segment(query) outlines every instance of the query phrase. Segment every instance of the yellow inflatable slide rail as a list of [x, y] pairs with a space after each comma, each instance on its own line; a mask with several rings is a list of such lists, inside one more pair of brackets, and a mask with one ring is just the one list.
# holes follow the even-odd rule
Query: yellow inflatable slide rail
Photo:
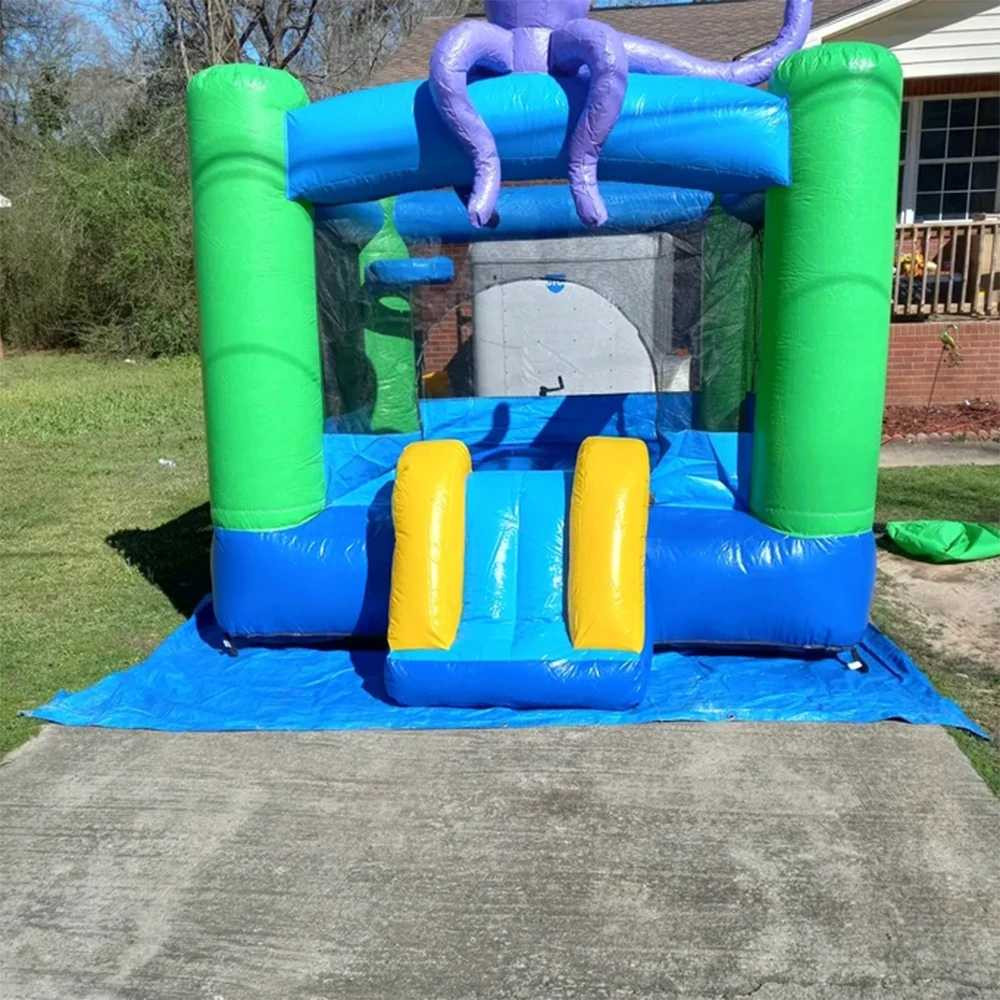
[[570, 510], [569, 537], [569, 580], [567, 602], [569, 634], [574, 648], [641, 652], [645, 639], [645, 565], [650, 489], [649, 455], [643, 441], [628, 438], [590, 437], [584, 441], [578, 452]]
[[448, 649], [454, 643], [462, 613], [465, 546], [465, 484], [472, 467], [468, 446], [457, 440], [420, 441], [406, 446], [399, 459], [392, 501], [392, 514], [395, 532], [389, 611], [388, 643], [391, 650]]

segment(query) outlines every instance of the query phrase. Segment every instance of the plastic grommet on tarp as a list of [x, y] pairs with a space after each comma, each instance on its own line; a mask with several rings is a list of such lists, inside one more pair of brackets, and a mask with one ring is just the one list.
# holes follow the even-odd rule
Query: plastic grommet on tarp
[[1000, 556], [1000, 527], [981, 523], [939, 520], [893, 521], [886, 524], [886, 533], [898, 548], [908, 555], [936, 563], [975, 561]]

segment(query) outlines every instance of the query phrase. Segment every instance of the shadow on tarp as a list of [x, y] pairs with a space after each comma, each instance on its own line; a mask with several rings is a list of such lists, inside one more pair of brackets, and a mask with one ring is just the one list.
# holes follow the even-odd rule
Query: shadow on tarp
[[311, 640], [306, 648], [299, 642], [290, 642], [288, 637], [267, 637], [249, 638], [225, 636], [215, 619], [210, 598], [205, 598], [191, 619], [180, 628], [187, 628], [193, 624], [204, 647], [234, 660], [251, 657], [260, 652], [277, 653], [284, 657], [293, 659], [306, 650], [311, 654], [324, 657], [329, 662], [348, 656], [363, 690], [375, 699], [389, 705], [397, 704], [387, 693], [384, 677], [384, 666], [388, 651], [385, 640], [362, 636]]
[[848, 654], [812, 659], [663, 652], [656, 654], [646, 697], [641, 705], [629, 711], [406, 708], [391, 702], [381, 681], [386, 650], [362, 646], [322, 648], [243, 646], [235, 657], [222, 652], [222, 635], [207, 598], [192, 617], [175, 631], [143, 664], [108, 676], [84, 692], [59, 692], [48, 704], [25, 714], [61, 724], [177, 731], [428, 729], [634, 724], [658, 721], [763, 721], [866, 723], [892, 719], [921, 724], [942, 724], [987, 737], [954, 703], [938, 694], [905, 653], [871, 625], [856, 652], [866, 669], [850, 670]]

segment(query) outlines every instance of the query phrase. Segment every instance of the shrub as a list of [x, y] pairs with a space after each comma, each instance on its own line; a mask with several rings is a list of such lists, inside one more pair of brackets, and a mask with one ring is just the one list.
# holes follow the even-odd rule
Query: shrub
[[4, 182], [13, 207], [0, 212], [0, 238], [3, 242], [0, 320], [6, 345], [21, 348], [78, 347], [110, 353], [157, 355], [182, 353], [196, 348], [196, 316], [188, 182], [185, 176], [156, 158], [124, 150], [106, 152], [66, 142], [35, 142], [7, 157]]

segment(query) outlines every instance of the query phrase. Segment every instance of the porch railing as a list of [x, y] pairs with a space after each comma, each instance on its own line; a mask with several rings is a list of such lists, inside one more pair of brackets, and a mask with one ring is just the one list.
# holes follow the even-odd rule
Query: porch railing
[[893, 287], [893, 315], [900, 316], [967, 315], [981, 317], [997, 317], [1000, 313], [1000, 218], [991, 217], [985, 221], [903, 224], [897, 227]]

